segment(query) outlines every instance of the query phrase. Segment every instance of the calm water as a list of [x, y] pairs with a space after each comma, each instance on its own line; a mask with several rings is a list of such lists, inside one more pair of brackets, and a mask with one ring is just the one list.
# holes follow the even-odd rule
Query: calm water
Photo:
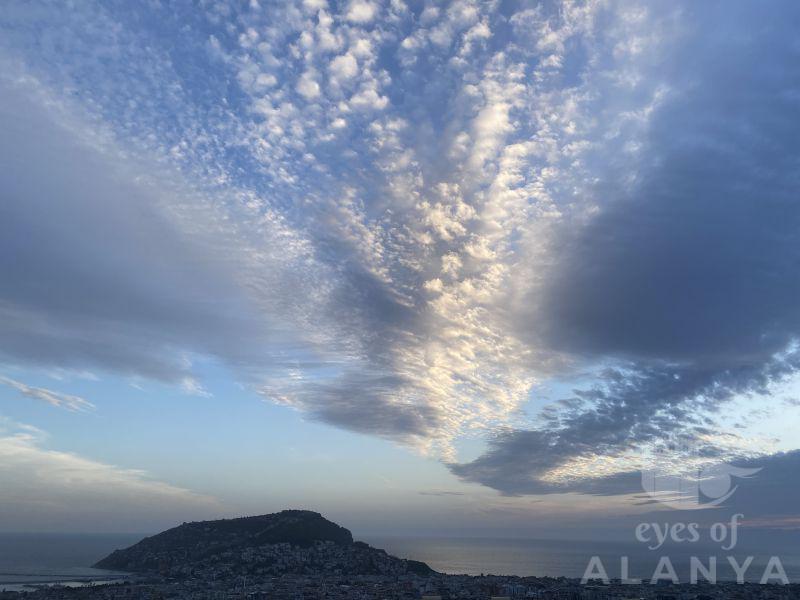
[[421, 560], [440, 572], [455, 574], [498, 574], [502, 575], [583, 577], [592, 555], [599, 556], [610, 578], [621, 577], [620, 556], [629, 556], [629, 577], [648, 579], [652, 577], [661, 556], [668, 556], [680, 580], [689, 582], [690, 556], [696, 556], [707, 565], [709, 556], [717, 556], [717, 576], [719, 580], [735, 580], [735, 573], [728, 563], [727, 554], [732, 554], [740, 566], [750, 554], [755, 558], [745, 574], [748, 581], [758, 581], [762, 576], [770, 556], [774, 554], [778, 555], [790, 581], [800, 581], [800, 547], [782, 545], [781, 549], [739, 548], [732, 553], [722, 551], [717, 547], [686, 544], [666, 547], [656, 551], [649, 551], [640, 544], [625, 542], [603, 542], [557, 541], [518, 539], [501, 539], [372, 537], [364, 540], [399, 557]]
[[[577, 542], [533, 540], [405, 537], [367, 537], [363, 540], [396, 556], [422, 560], [438, 571], [449, 573], [582, 577], [591, 556], [599, 556], [610, 577], [620, 577], [620, 556], [630, 556], [630, 576], [650, 579], [660, 556], [669, 556], [681, 581], [688, 581], [689, 558], [693, 553], [707, 563], [707, 556], [718, 555], [718, 579], [734, 579], [734, 573], [728, 565], [725, 553], [717, 548], [687, 545], [649, 552], [641, 544], [620, 542]], [[20, 590], [25, 585], [57, 582], [78, 586], [88, 581], [102, 582], [118, 574], [88, 567], [116, 549], [129, 546], [143, 538], [141, 534], [103, 535], [0, 534], [0, 589]], [[761, 549], [738, 550], [734, 555], [741, 565], [748, 554], [756, 558], [747, 571], [747, 580], [759, 580], [770, 554], [778, 554], [791, 581], [800, 581], [800, 546], [792, 541], [776, 549], [773, 544], [761, 545]]]
[[57, 582], [67, 585], [82, 585], [89, 581], [102, 582], [118, 574], [88, 567], [114, 550], [126, 547], [140, 540], [143, 535], [71, 534], [0, 534], [0, 590], [23, 590], [25, 585]]

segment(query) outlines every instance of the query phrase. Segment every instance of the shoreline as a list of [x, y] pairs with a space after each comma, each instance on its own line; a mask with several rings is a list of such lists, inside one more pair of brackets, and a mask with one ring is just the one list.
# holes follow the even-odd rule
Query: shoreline
[[36, 591], [43, 588], [61, 587], [74, 588], [96, 587], [119, 584], [128, 581], [136, 580], [136, 574], [109, 571], [108, 573], [93, 575], [82, 575], [57, 573], [49, 574], [27, 573], [0, 573], [0, 592], [13, 592]]

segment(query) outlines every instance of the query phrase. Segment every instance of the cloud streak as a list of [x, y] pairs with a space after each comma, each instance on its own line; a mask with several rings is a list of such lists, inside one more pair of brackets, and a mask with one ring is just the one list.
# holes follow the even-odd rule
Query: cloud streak
[[22, 395], [37, 400], [45, 402], [53, 406], [65, 409], [74, 412], [84, 412], [94, 410], [95, 406], [90, 402], [78, 396], [61, 393], [44, 388], [30, 386], [18, 381], [4, 376], [0, 376], [0, 383], [18, 391]]

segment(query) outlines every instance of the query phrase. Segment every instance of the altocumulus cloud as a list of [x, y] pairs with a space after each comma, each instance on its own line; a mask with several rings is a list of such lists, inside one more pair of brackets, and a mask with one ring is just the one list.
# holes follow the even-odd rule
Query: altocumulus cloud
[[[618, 455], [670, 432], [713, 432], [715, 411], [731, 397], [766, 389], [796, 372], [798, 234], [797, 169], [798, 50], [789, 26], [799, 7], [780, 1], [769, 11], [743, 5], [543, 2], [534, 6], [461, 1], [423, 11], [400, 2], [216, 4], [199, 10], [87, 4], [69, 12], [22, 2], [4, 9], [3, 143], [0, 328], [6, 360], [72, 368], [95, 368], [180, 382], [191, 376], [191, 356], [215, 356], [266, 397], [340, 427], [394, 439], [440, 455], [457, 475], [512, 494], [562, 490], [560, 474], [585, 482], [599, 455]], [[589, 368], [598, 381], [552, 409], [533, 428], [518, 415], [537, 382]], [[459, 465], [451, 442], [461, 434], [492, 433], [486, 455]], [[709, 441], [708, 453], [733, 452]], [[607, 474], [626, 480], [624, 467]]]
[[[726, 400], [740, 394], [763, 393], [796, 371], [800, 312], [797, 307], [799, 254], [798, 147], [798, 49], [783, 18], [797, 7], [762, 12], [712, 3], [687, 10], [688, 28], [680, 45], [663, 64], [666, 97], [649, 113], [647, 129], [632, 157], [614, 168], [617, 179], [603, 182], [597, 192], [599, 214], [565, 234], [539, 297], [530, 299], [532, 310], [529, 330], [538, 342], [591, 362], [617, 361], [621, 368], [602, 370], [596, 388], [579, 391], [570, 406], [550, 415], [551, 425], [540, 430], [503, 432], [492, 441], [489, 453], [470, 464], [453, 466], [454, 472], [511, 494], [546, 488], [539, 476], [591, 455], [616, 452], [679, 432], [711, 436], [717, 431], [712, 416]], [[613, 482], [602, 477], [597, 481], [562, 481], [562, 489], [597, 490]], [[618, 474], [618, 490], [635, 490], [635, 478]], [[747, 452], [735, 445], [727, 449], [728, 459]], [[599, 464], [587, 463], [597, 476]]]

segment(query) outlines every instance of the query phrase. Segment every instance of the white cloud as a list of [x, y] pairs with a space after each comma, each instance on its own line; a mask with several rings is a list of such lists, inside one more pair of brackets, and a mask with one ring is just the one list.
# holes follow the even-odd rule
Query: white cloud
[[192, 518], [215, 516], [220, 510], [217, 500], [151, 478], [141, 471], [121, 468], [72, 454], [45, 448], [46, 435], [36, 428], [11, 422], [0, 417], [0, 528], [7, 530], [76, 531], [139, 531], [157, 524], [166, 526]]
[[[515, 421], [534, 381], [564, 364], [564, 356], [524, 338], [515, 316], [545, 283], [562, 226], [592, 216], [593, 188], [621, 159], [616, 147], [635, 147], [649, 121], [648, 60], [653, 60], [658, 26], [646, 19], [630, 23], [611, 6], [593, 3], [527, 10], [511, 17], [512, 30], [486, 44], [506, 19], [494, 3], [458, 2], [442, 9], [427, 7], [419, 21], [397, 1], [382, 14], [374, 3], [356, 0], [340, 7], [319, 2], [277, 3], [227, 20], [211, 7], [203, 15], [215, 24], [213, 56], [196, 58], [208, 84], [202, 102], [173, 65], [170, 45], [142, 44], [135, 31], [120, 29], [108, 62], [96, 61], [93, 43], [73, 31], [114, 31], [114, 15], [102, 10], [55, 15], [44, 33], [72, 43], [66, 55], [47, 54], [33, 70], [58, 89], [78, 89], [93, 120], [82, 130], [109, 129], [127, 153], [154, 156], [176, 180], [196, 182], [198, 189], [169, 188], [169, 194], [149, 195], [138, 204], [168, 217], [174, 239], [189, 240], [199, 249], [185, 264], [214, 264], [210, 274], [193, 272], [181, 262], [170, 268], [190, 282], [211, 281], [201, 294], [184, 293], [166, 278], [133, 289], [153, 309], [126, 318], [147, 320], [147, 332], [162, 333], [161, 321], [186, 325], [157, 336], [156, 357], [163, 363], [168, 349], [218, 357], [259, 390], [326, 421], [447, 453], [455, 436]], [[151, 346], [135, 335], [115, 337], [98, 327], [105, 350], [135, 349], [138, 362], [106, 351], [104, 366], [140, 376]], [[41, 315], [29, 307], [0, 305], [0, 322], [27, 323], [23, 337], [41, 331]], [[213, 316], [248, 313], [229, 335], [195, 317], [197, 307], [214, 307]], [[166, 372], [178, 386], [192, 375], [172, 362]], [[398, 55], [403, 69], [381, 69], [377, 57]], [[128, 273], [158, 272], [145, 251], [141, 264]], [[220, 93], [232, 83], [239, 86], [240, 105]], [[59, 43], [35, 43], [21, 52], [46, 52]], [[631, 34], [648, 27], [655, 32], [630, 44]], [[595, 31], [595, 17], [602, 12], [608, 33]], [[148, 180], [135, 170], [121, 180]], [[218, 312], [220, 296], [234, 299]], [[289, 376], [287, 362], [304, 377]], [[176, 314], [159, 312], [165, 306], [174, 306]], [[111, 312], [122, 324], [127, 316]]]
[[366, 109], [383, 110], [388, 104], [388, 98], [380, 94], [373, 85], [366, 85], [350, 98], [350, 105], [357, 109]]
[[307, 9], [313, 12], [319, 11], [319, 10], [327, 8], [328, 4], [327, 5], [327, 0], [303, 0], [303, 6]]
[[21, 394], [27, 397], [45, 402], [53, 406], [63, 408], [75, 412], [83, 412], [92, 410], [96, 407], [92, 403], [78, 396], [61, 393], [44, 388], [34, 387], [4, 376], [0, 376], [0, 383], [10, 387], [16, 390]]
[[420, 15], [420, 23], [424, 25], [430, 24], [434, 21], [439, 18], [440, 13], [440, 9], [433, 5], [427, 5], [423, 10]]
[[256, 78], [255, 82], [257, 86], [268, 87], [274, 87], [277, 83], [277, 78], [273, 74], [265, 73], [260, 73]]
[[320, 96], [320, 87], [316, 79], [316, 74], [310, 71], [306, 71], [300, 78], [296, 87], [298, 93], [308, 100], [312, 100]]
[[346, 17], [349, 21], [357, 23], [370, 23], [375, 17], [379, 8], [375, 3], [368, 0], [351, 0], [348, 7]]
[[349, 53], [335, 57], [331, 62], [329, 68], [332, 77], [337, 80], [344, 81], [351, 79], [358, 74], [358, 65], [357, 61], [353, 55]]
[[198, 380], [192, 377], [184, 377], [181, 382], [181, 388], [184, 393], [190, 395], [209, 398], [213, 396]]

